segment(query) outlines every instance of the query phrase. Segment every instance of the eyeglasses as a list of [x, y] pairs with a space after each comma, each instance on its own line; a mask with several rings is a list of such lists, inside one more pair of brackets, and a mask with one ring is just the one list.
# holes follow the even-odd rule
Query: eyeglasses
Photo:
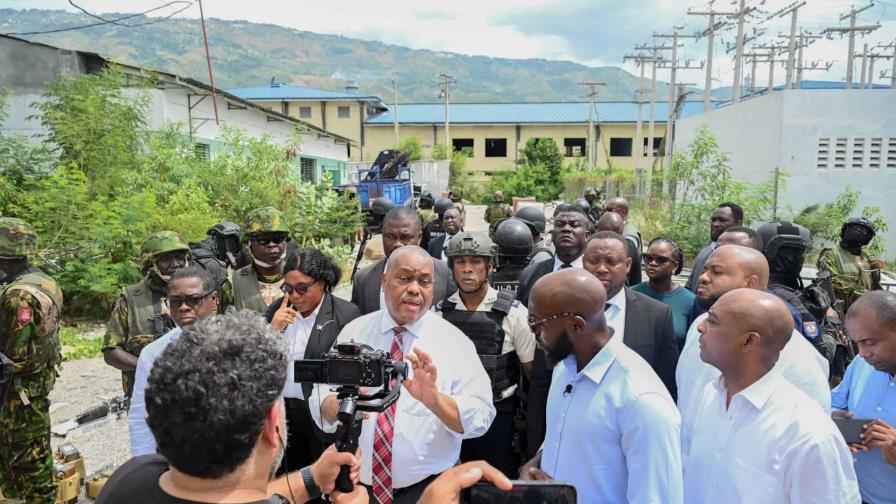
[[647, 264], [656, 262], [655, 263], [660, 266], [664, 266], [670, 263], [673, 260], [667, 257], [649, 254], [643, 254], [642, 257], [644, 263]]
[[270, 243], [277, 245], [281, 244], [288, 239], [283, 235], [279, 235], [277, 236], [261, 236], [251, 237], [250, 240], [255, 243], [261, 246], [266, 246]]
[[199, 296], [181, 297], [169, 297], [168, 302], [171, 310], [175, 310], [179, 309], [185, 303], [189, 308], [194, 309], [198, 307], [207, 297], [215, 291], [213, 290]]
[[298, 284], [294, 285], [283, 283], [280, 288], [282, 292], [288, 295], [295, 293], [302, 295], [306, 294], [309, 289], [314, 286], [318, 282], [311, 282], [306, 284]]
[[553, 320], [564, 317], [571, 317], [580, 316], [579, 314], [568, 312], [563, 312], [544, 318], [540, 320], [536, 319], [533, 315], [528, 315], [528, 324], [532, 332], [536, 332], [536, 328]]

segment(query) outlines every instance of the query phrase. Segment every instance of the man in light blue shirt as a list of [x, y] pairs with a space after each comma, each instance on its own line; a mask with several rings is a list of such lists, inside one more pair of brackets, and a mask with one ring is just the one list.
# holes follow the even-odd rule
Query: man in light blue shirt
[[180, 336], [183, 328], [212, 315], [216, 312], [218, 304], [217, 293], [214, 280], [208, 272], [200, 266], [194, 264], [178, 270], [172, 275], [169, 285], [169, 294], [168, 301], [172, 318], [178, 326], [145, 347], [141, 353], [137, 364], [135, 380], [128, 417], [132, 457], [156, 453], [156, 444], [155, 439], [146, 422], [145, 390], [150, 371], [155, 361], [169, 344]]
[[570, 481], [584, 501], [598, 503], [656, 503], [681, 504], [683, 496], [679, 414], [666, 388], [647, 362], [613, 335], [604, 315], [606, 293], [600, 281], [586, 271], [570, 268], [541, 277], [536, 283], [529, 298], [529, 323], [550, 364], [555, 364], [547, 405], [547, 433], [540, 450], [521, 470], [521, 479]]
[[862, 435], [864, 443], [850, 445], [862, 499], [869, 504], [896, 503], [896, 294], [884, 291], [874, 291], [860, 297], [850, 308], [846, 317], [846, 328], [850, 338], [858, 345], [859, 355], [849, 366], [842, 381], [832, 392], [833, 417], [851, 417], [869, 420]]

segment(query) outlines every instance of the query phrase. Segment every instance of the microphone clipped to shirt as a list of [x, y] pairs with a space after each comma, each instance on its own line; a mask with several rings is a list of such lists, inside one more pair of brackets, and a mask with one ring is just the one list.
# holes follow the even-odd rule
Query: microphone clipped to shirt
[[562, 395], [565, 397], [569, 396], [573, 390], [573, 385], [574, 384], [570, 383], [565, 388]]

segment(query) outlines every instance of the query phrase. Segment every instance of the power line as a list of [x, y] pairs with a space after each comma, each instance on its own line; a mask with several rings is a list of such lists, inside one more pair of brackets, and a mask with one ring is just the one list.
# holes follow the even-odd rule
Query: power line
[[[145, 11], [112, 19], [106, 19], [91, 13], [69, 0], [70, 4], [87, 15], [100, 21], [88, 24], [49, 30], [25, 32], [12, 32], [6, 33], [6, 35], [19, 36], [38, 35], [77, 30], [108, 24], [112, 24], [125, 27], [136, 27], [145, 26], [162, 22], [185, 10], [194, 4], [188, 0], [174, 0]], [[177, 4], [186, 4], [186, 5], [164, 17], [143, 23], [133, 24], [129, 24], [119, 23], [122, 21], [145, 15], [158, 10]]]

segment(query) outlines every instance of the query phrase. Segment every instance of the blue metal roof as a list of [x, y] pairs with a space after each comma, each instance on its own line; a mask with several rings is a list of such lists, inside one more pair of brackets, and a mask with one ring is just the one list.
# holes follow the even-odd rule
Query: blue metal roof
[[290, 84], [274, 83], [275, 84], [264, 86], [227, 89], [230, 93], [248, 100], [368, 100], [381, 102], [380, 98], [372, 95], [363, 95], [355, 93], [335, 91], [321, 89]]
[[[801, 85], [801, 89], [845, 89], [846, 87], [845, 82], [835, 81], [802, 80]], [[877, 84], [873, 84], [871, 89], [890, 89], [890, 85]], [[853, 89], [858, 88], [859, 84], [858, 82], [853, 82]], [[779, 85], [774, 88], [778, 90], [784, 89], [784, 85]]]
[[[560, 102], [556, 103], [450, 103], [449, 117], [451, 124], [556, 124], [587, 123], [589, 118], [589, 102]], [[398, 115], [400, 124], [440, 124], [445, 122], [444, 113], [444, 103], [424, 103], [422, 104], [398, 104]], [[603, 123], [637, 123], [637, 102], [598, 102], [596, 106], [598, 115], [596, 119]], [[684, 102], [681, 117], [687, 117], [702, 112], [704, 106], [702, 102]], [[668, 110], [668, 102], [655, 102], [655, 122], [665, 122]], [[365, 121], [368, 125], [392, 124], [392, 112], [389, 111]], [[642, 120], [648, 120], [648, 105], [644, 104], [642, 111]]]

